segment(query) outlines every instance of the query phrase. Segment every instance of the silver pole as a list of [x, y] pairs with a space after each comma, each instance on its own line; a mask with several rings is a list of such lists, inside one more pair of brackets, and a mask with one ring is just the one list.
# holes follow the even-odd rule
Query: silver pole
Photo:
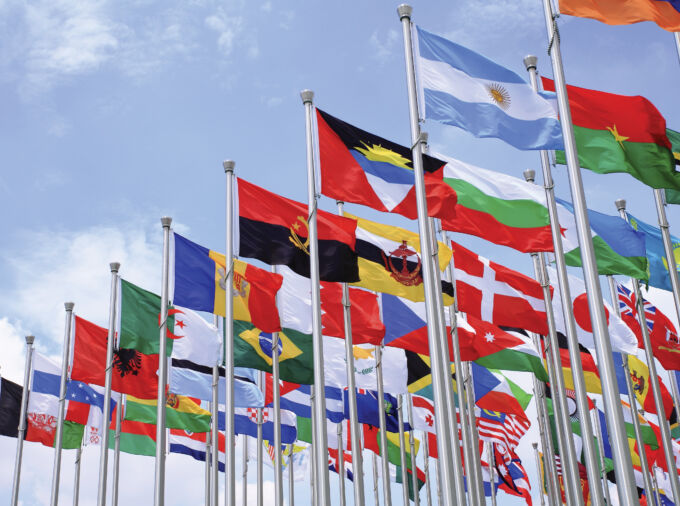
[[242, 502], [243, 506], [247, 506], [248, 502], [247, 503], [248, 475], [248, 440], [249, 436], [246, 434], [242, 434], [243, 448], [243, 461], [242, 484]]
[[378, 483], [378, 474], [377, 455], [373, 452], [372, 457], [373, 482], [374, 502], [376, 506], [380, 504], [379, 500]]
[[[538, 442], [533, 442], [532, 445], [534, 452], [535, 459], [537, 471], [539, 475], [539, 481], [542, 477], [545, 481], [545, 477], [544, 473], [541, 473], [541, 460], [539, 455], [538, 446]], [[541, 506], [545, 506], [545, 495], [541, 489], [540, 496]], [[552, 506], [554, 502], [550, 501], [549, 504]], [[545, 470], [545, 466], [543, 469]]]
[[60, 382], [60, 386], [58, 414], [55, 438], [55, 448], [50, 505], [57, 506], [58, 502], [62, 448], [63, 442], [63, 429], [65, 412], [66, 392], [68, 376], [71, 336], [72, 315], [74, 304], [73, 302], [64, 302], [66, 314], [65, 331], [62, 356], [62, 368]]
[[414, 435], [413, 420], [412, 397], [409, 392], [407, 395], [407, 413], [409, 422], [411, 425], [411, 430], [409, 433], [411, 470], [412, 469], [411, 477], [414, 494], [414, 506], [420, 506], [420, 496], [418, 488], [418, 481], [416, 461], [415, 439]]
[[314, 450], [317, 456], [316, 463], [318, 470], [317, 494], [319, 498], [319, 504], [326, 505], [331, 503], [330, 498], [328, 460], [327, 428], [325, 423], [326, 415], [323, 344], [320, 303], [320, 281], [318, 247], [317, 216], [317, 203], [313, 138], [313, 99], [314, 93], [310, 90], [303, 90], [301, 95], [306, 115], [307, 171], [308, 179], [308, 212], [311, 292], [312, 310], [314, 373], [314, 379], [316, 398], [315, 408], [317, 415], [317, 436], [315, 441]]
[[98, 493], [97, 506], [104, 506], [106, 505], [107, 485], [108, 450], [109, 442], [109, 432], [108, 428], [111, 416], [110, 408], [112, 379], [113, 353], [115, 334], [117, 295], [118, 278], [117, 274], [120, 268], [120, 263], [116, 262], [110, 263], [111, 277], [110, 307], [109, 318], [109, 323], [107, 339], [107, 356], [105, 366], [105, 389], [102, 419], [105, 428], [103, 432], [101, 440]]
[[[263, 408], [257, 408], [257, 470], [256, 474], [257, 486], [257, 506], [263, 506], [264, 502], [263, 489]], [[259, 376], [260, 389], [265, 389], [265, 379], [264, 372], [260, 371]]]
[[17, 443], [14, 470], [11, 506], [17, 506], [20, 484], [20, 476], [22, 463], [23, 447], [26, 429], [26, 415], [29, 392], [29, 385], [31, 377], [32, 356], [33, 350], [34, 336], [30, 335], [25, 337], [26, 345], [26, 353], [24, 377], [19, 424], [18, 428]]
[[[406, 456], [406, 444], [403, 415], [403, 395], [399, 394], [397, 397], [398, 403], [398, 422], [399, 430], [400, 452], [400, 463], [402, 470], [402, 481], [403, 503], [405, 505], [409, 505], [409, 489], [408, 480], [409, 480]], [[414, 496], [417, 489], [417, 487], [414, 491]]]
[[[646, 318], [644, 304], [640, 287], [639, 281], [631, 278], [636, 299], [639, 323], [642, 332], [645, 354], [649, 371], [650, 384], [656, 407], [664, 453], [669, 471], [669, 479], [675, 502], [680, 502], [680, 483], [677, 472], [673, 472], [676, 467], [671, 437], [662, 397], [660, 384]], [[618, 198], [616, 205], [622, 218], [628, 221], [625, 209], [626, 201]], [[677, 285], [677, 275], [671, 274], [671, 280], [675, 279]], [[655, 190], [655, 196], [660, 195], [660, 191]], [[669, 270], [676, 266], [669, 263]], [[657, 206], [661, 203], [657, 197]], [[668, 226], [665, 230], [668, 234]]]
[[170, 217], [161, 217], [163, 229], [163, 260], [162, 283], [160, 317], [161, 321], [159, 340], [159, 362], [157, 408], [156, 445], [155, 477], [154, 492], [154, 506], [164, 506], [165, 478], [166, 440], [167, 434], [165, 422], [167, 373], [167, 326], [169, 291], [169, 266], [170, 228], [172, 220]]
[[114, 457], [112, 483], [112, 506], [117, 506], [118, 504], [120, 456], [120, 437], [122, 414], [122, 396], [116, 411], [116, 420], [114, 436]]
[[[673, 246], [670, 234], [668, 222], [665, 209], [665, 202], [663, 190], [654, 189], [654, 194], [659, 226], [662, 236], [669, 274], [671, 282], [673, 297], [677, 315], [680, 322], [680, 283], [678, 279], [677, 264], [675, 259]], [[676, 38], [679, 36], [676, 32]]]
[[[444, 382], [450, 380], [448, 371], [442, 370], [441, 350], [437, 333], [437, 312], [435, 290], [441, 290], [435, 283], [433, 265], [427, 260], [423, 266], [423, 276], [426, 301], [426, 310], [428, 326], [428, 341], [431, 357], [436, 357], [432, 362], [432, 378], [435, 400], [435, 416], [438, 442], [439, 458], [442, 473], [439, 479], [448, 484], [456, 483], [456, 470], [453, 469], [451, 435], [445, 419], [447, 410], [446, 386]], [[432, 258], [430, 229], [429, 225], [424, 183], [424, 172], [422, 158], [422, 142], [420, 130], [412, 46], [411, 26], [410, 21], [412, 10], [411, 6], [402, 3], [397, 10], [402, 26], [404, 41], [411, 132], [412, 154], [418, 215], [419, 232], [422, 257], [428, 259]], [[442, 489], [444, 506], [453, 506], [458, 504], [458, 498], [454, 487], [447, 486]]]
[[225, 506], [235, 506], [235, 456], [234, 449], [235, 441], [234, 410], [234, 359], [233, 336], [233, 297], [231, 293], [233, 286], [233, 264], [234, 251], [233, 244], [234, 202], [233, 195], [235, 162], [231, 160], [224, 160], [223, 167], [226, 178], [226, 250], [225, 254], [226, 264], [225, 285], [227, 289], [227, 295], [225, 299], [225, 331], [224, 335], [225, 343], [225, 473]]
[[656, 501], [656, 504], [660, 506], [662, 504], [658, 482], [656, 475], [656, 469], [657, 467], [654, 463], [652, 470], [652, 472], [654, 491], [653, 493]]
[[345, 483], [344, 455], [343, 432], [343, 423], [341, 422], [337, 424], [338, 456], [338, 478], [340, 498], [340, 502], [341, 506], [345, 506], [346, 502]]
[[[637, 400], [634, 392], [626, 354], [621, 354], [624, 373], [626, 380], [627, 394], [629, 401], [631, 417], [634, 429], [636, 441], [638, 445], [638, 451], [640, 458], [644, 488], [648, 491], [653, 490], [652, 481], [646, 455], [646, 450], [643, 442], [637, 406]], [[615, 309], [616, 314], [620, 317], [620, 309], [618, 301], [618, 297], [613, 276], [609, 275], [608, 280], [612, 305]], [[648, 502], [651, 498], [648, 493]]]
[[289, 475], [288, 479], [289, 481], [288, 485], [289, 499], [289, 506], [294, 506], [294, 457], [293, 459], [294, 451], [294, 443], [289, 445], [290, 452], [288, 466], [288, 471]]
[[[349, 419], [354, 476], [353, 488], [354, 494], [354, 504], [358, 506], [365, 506], [364, 490], [363, 459], [361, 445], [361, 434], [358, 422], [356, 394], [356, 383], [354, 373], [354, 362], [351, 317], [351, 302], [348, 284], [342, 283], [342, 296], [345, 336], [345, 354], [348, 383], [348, 397]], [[338, 214], [343, 217], [343, 202], [337, 201]]]
[[598, 443], [599, 457], [601, 467], [600, 472], [602, 487], [604, 492], [604, 496], [608, 505], [612, 504], [610, 495], [609, 491], [607, 475], [604, 454], [604, 446], [603, 444], [601, 427], [599, 421], [599, 413], [595, 412], [597, 419], [595, 423], [596, 431], [596, 435]]
[[314, 450], [314, 441], [316, 441], [317, 428], [318, 424], [316, 412], [314, 408], [315, 402], [315, 388], [311, 384], [310, 389], [311, 420], [312, 430], [312, 447], [311, 451], [312, 463], [312, 468], [310, 484], [311, 486], [311, 502], [313, 506], [318, 506], [318, 499], [316, 489], [317, 489], [316, 484], [318, 483], [317, 466], [316, 462], [317, 458], [316, 452]]
[[[379, 416], [380, 448], [382, 468], [382, 479], [384, 503], [387, 506], [391, 506], [391, 491], [389, 465], [387, 450], [386, 423], [386, 419], [384, 407], [384, 390], [382, 366], [382, 346], [375, 346], [377, 388], [378, 392]], [[380, 316], [382, 321], [382, 304], [379, 297], [380, 307]]]
[[[471, 457], [472, 455], [472, 472], [471, 479], [467, 481], [469, 490], [475, 490], [474, 494], [480, 503], [485, 502], [485, 496], [483, 488], [483, 479], [479, 449], [479, 436], [476, 424], [474, 386], [472, 369], [469, 361], [464, 363], [463, 367], [465, 371], [466, 391], [465, 401], [467, 405], [468, 424], [470, 425], [469, 435], [472, 446]], [[476, 447], [477, 451], [473, 451]]]
[[490, 486], [491, 500], [492, 506], [497, 506], [496, 491], [494, 485], [495, 481], [494, 468], [494, 454], [493, 450], [492, 443], [487, 442], [486, 446], [487, 448], [488, 462], [489, 466]]
[[423, 432], [423, 437], [424, 459], [424, 469], [426, 490], [427, 506], [432, 506], [432, 501], [431, 486], [429, 468], [429, 433], [424, 431]]
[[677, 382], [675, 376], [676, 371], [668, 370], [668, 379], [671, 386], [671, 393], [676, 411], [676, 412], [680, 417], [680, 393], [678, 390]]
[[[273, 398], [274, 448], [275, 453], [274, 460], [275, 494], [274, 504], [277, 506], [283, 506], [283, 475], [282, 454], [281, 431], [280, 391], [279, 378], [280, 378], [279, 365], [279, 354], [278, 350], [279, 336], [278, 332], [272, 333], [272, 388]], [[276, 274], [276, 266], [271, 266], [271, 271]]]
[[[205, 506], [211, 506], [211, 498], [212, 494], [211, 489], [211, 473], [211, 465], [213, 449], [212, 444], [212, 430], [205, 434], [206, 438], [205, 464], [204, 469], [204, 500]], [[209, 409], [212, 413], [212, 404]]]
[[[219, 425], [218, 421], [219, 415], [219, 401], [218, 396], [219, 374], [219, 365], [214, 365], [212, 372], [212, 396], [211, 400], [212, 422], [211, 426], [212, 446], [213, 450], [211, 454], [211, 468], [212, 472], [211, 487], [211, 502], [212, 506], [218, 506], [219, 500]], [[213, 320], [215, 327], [219, 329], [220, 316], [214, 315]], [[222, 318], [223, 329], [224, 327], [224, 318]]]
[[632, 505], [638, 502], [637, 494], [616, 378], [607, 324], [602, 302], [602, 298], [590, 227], [573, 130], [560, 49], [560, 39], [556, 32], [556, 26], [550, 0], [543, 0], [544, 12], [548, 34], [554, 76], [565, 146], [565, 151], [576, 224], [583, 265], [584, 279], [587, 291], [598, 365], [601, 371], [605, 412], [609, 429], [620, 500], [622, 505]]
[[80, 476], [80, 469], [82, 450], [82, 441], [81, 446], [77, 448], [76, 453], [75, 459], [74, 474], [74, 481], [73, 502], [73, 506], [78, 506], [79, 502]]
[[437, 480], [437, 487], [436, 491], [437, 495], [437, 505], [442, 504], [442, 490], [440, 461], [438, 457], [435, 461], [435, 468]]
[[678, 53], [678, 57], [680, 58], [680, 32], [674, 32], [674, 34], [676, 49]]

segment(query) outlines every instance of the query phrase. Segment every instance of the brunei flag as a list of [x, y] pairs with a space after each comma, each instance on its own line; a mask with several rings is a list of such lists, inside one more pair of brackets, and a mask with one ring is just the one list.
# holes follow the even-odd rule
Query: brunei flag
[[[313, 384], [313, 351], [312, 336], [284, 327], [278, 334], [278, 345], [280, 380], [301, 384]], [[264, 332], [247, 322], [234, 321], [234, 366], [251, 368], [272, 373], [272, 355], [273, 337], [272, 333]]]
[[[239, 256], [258, 259], [270, 265], [286, 265], [302, 276], [310, 277], [310, 243], [308, 221], [308, 206], [275, 194], [239, 178], [238, 182], [239, 222]], [[320, 274], [321, 281], [338, 282], [355, 282], [359, 280], [355, 242], [356, 221], [352, 220], [317, 209], [318, 250]]]
[[[394, 143], [353, 126], [317, 109], [317, 120], [319, 141], [322, 193], [337, 200], [364, 205], [381, 211], [400, 214], [410, 219], [417, 219], [414, 175], [411, 149]], [[444, 219], [455, 217], [456, 191], [443, 181], [443, 167], [446, 163], [427, 155], [423, 155], [428, 215]]]
[[[180, 306], [225, 316], [225, 272], [226, 260], [225, 255], [206, 248], [189, 240], [174, 232], [174, 253], [175, 277], [173, 302]], [[235, 258], [233, 278], [234, 310], [234, 319], [251, 322], [258, 327], [268, 332], [280, 331], [280, 323], [276, 303], [276, 295], [283, 281], [282, 276], [253, 266]]]
[[[346, 217], [356, 220], [356, 249], [358, 260], [360, 281], [354, 284], [371, 290], [401, 297], [417, 302], [425, 300], [424, 295], [421, 252], [419, 234], [397, 227], [380, 224], [344, 213]], [[443, 243], [439, 242], [439, 266], [442, 271], [448, 266], [452, 255], [451, 250]], [[451, 283], [442, 280], [442, 291], [445, 306], [453, 303], [453, 288]]]

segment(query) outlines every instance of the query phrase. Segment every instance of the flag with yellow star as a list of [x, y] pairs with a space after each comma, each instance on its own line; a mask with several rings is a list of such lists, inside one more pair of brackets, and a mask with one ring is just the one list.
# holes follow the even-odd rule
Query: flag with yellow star
[[[601, 174], [620, 172], [626, 172], [650, 187], [680, 190], [680, 172], [676, 171], [671, 142], [668, 138], [665, 119], [653, 104], [643, 96], [624, 96], [567, 85], [567, 90], [580, 166]], [[555, 91], [554, 81], [547, 78], [542, 78], [545, 91]], [[563, 151], [556, 151], [557, 163], [566, 164], [566, 159]]]

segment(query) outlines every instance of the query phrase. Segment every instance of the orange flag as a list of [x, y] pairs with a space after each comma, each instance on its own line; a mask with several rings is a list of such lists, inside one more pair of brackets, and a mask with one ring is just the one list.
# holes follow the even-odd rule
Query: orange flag
[[574, 16], [595, 19], [610, 25], [617, 25], [630, 24], [645, 21], [652, 21], [662, 28], [671, 32], [680, 31], [680, 3], [676, 1], [662, 0], [559, 0], [560, 13]]

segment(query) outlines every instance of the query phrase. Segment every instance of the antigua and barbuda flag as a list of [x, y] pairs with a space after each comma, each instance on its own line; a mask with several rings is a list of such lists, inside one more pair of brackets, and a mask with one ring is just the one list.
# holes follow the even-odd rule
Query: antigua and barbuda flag
[[526, 150], [540, 150], [563, 149], [562, 133], [554, 100], [536, 92], [516, 73], [463, 46], [417, 27], [416, 57], [418, 81], [426, 118], [466, 130], [478, 137], [489, 137], [498, 138], [519, 149]]
[[[322, 193], [337, 200], [364, 205], [380, 211], [400, 214], [410, 219], [417, 219], [414, 173], [411, 148], [399, 145], [358, 128], [317, 109], [317, 121], [319, 141], [321, 180]], [[442, 180], [444, 162], [428, 155], [423, 155], [423, 161], [428, 212], [429, 216], [441, 218], [452, 218], [455, 214], [456, 192]]]

